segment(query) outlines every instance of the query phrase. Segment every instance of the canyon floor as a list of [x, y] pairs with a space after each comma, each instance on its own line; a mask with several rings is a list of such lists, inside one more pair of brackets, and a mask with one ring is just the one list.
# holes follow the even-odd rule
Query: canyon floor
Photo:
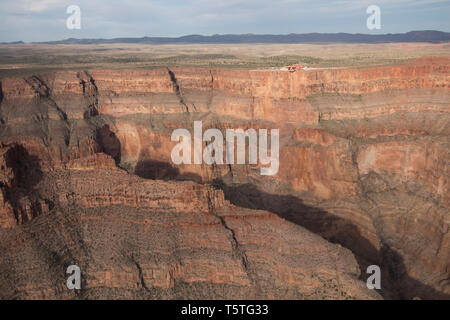
[[[450, 44], [395, 44], [309, 45], [0, 45], [0, 284], [0, 299], [447, 299], [450, 294]], [[280, 129], [280, 163], [277, 175], [260, 176], [260, 165], [175, 165], [171, 160], [171, 133], [178, 128], [192, 129], [194, 121], [202, 120], [204, 129]], [[71, 265], [79, 265], [82, 275], [82, 290], [68, 290], [66, 268]], [[366, 285], [368, 265], [381, 267], [381, 290], [369, 290]], [[292, 73], [272, 69], [293, 63], [303, 63], [311, 69]]]

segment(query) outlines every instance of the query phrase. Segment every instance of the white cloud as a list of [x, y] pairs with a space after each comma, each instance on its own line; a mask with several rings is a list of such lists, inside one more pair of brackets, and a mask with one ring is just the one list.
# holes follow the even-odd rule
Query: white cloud
[[50, 8], [60, 7], [63, 6], [66, 1], [62, 0], [47, 0], [35, 1], [29, 0], [23, 1], [23, 0], [21, 1], [26, 3], [22, 5], [25, 10], [27, 9], [32, 12], [42, 12], [47, 10]]
[[5, 0], [7, 1], [1, 1], [2, 10], [6, 13], [16, 14], [35, 13], [41, 13], [50, 10], [54, 10], [69, 5], [70, 1], [64, 0], [42, 0], [38, 1], [32, 0], [19, 0], [11, 1]]

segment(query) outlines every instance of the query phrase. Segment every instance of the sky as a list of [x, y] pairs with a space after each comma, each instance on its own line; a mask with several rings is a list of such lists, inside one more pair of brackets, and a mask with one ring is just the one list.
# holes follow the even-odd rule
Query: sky
[[[70, 38], [102, 38], [160, 36], [173, 37], [192, 34], [212, 35], [217, 34], [280, 34], [316, 32], [327, 33], [341, 32], [374, 34], [401, 33], [416, 30], [437, 30], [450, 32], [450, 0], [40, 0], [0, 0], [0, 42], [20, 41], [32, 42], [58, 40]], [[369, 16], [366, 12], [368, 5], [379, 5], [381, 12], [381, 30], [369, 30], [366, 25], [366, 21]], [[66, 20], [71, 15], [65, 12], [70, 5], [78, 5], [81, 11], [81, 29], [67, 29]]]

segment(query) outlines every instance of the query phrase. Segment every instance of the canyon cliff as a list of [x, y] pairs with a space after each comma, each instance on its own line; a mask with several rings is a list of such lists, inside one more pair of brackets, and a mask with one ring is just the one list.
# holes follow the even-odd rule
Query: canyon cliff
[[[450, 58], [424, 58], [401, 65], [375, 68], [310, 70], [292, 73], [283, 71], [173, 68], [149, 70], [111, 70], [58, 71], [1, 80], [0, 108], [1, 172], [2, 205], [0, 209], [0, 269], [1, 297], [35, 298], [98, 297], [151, 298], [379, 298], [378, 293], [365, 287], [366, 266], [378, 264], [382, 272], [382, 289], [379, 293], [385, 298], [450, 298], [450, 292], [450, 114]], [[174, 165], [171, 160], [171, 133], [178, 128], [192, 129], [194, 120], [202, 120], [205, 128], [280, 129], [280, 166], [276, 176], [261, 176], [259, 165]], [[65, 288], [65, 267], [76, 263], [84, 270], [83, 291], [73, 294]]]

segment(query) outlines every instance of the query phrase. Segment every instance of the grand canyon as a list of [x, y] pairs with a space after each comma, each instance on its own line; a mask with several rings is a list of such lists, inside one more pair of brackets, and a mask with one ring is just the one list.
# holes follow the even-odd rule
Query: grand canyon
[[[13, 61], [0, 80], [0, 299], [450, 299], [450, 52], [448, 44], [381, 44], [372, 56], [371, 45], [303, 45], [327, 60], [310, 59], [311, 68], [291, 73], [274, 67], [260, 56], [256, 67], [216, 65], [217, 59], [227, 61], [227, 49], [206, 58], [215, 60], [210, 66], [169, 61], [162, 55], [156, 66], [130, 66], [122, 61], [79, 65], [52, 65], [50, 57], [45, 67], [25, 66], [27, 61]], [[205, 128], [280, 129], [279, 171], [273, 176], [260, 175], [260, 164], [173, 164], [171, 133], [178, 128], [192, 129], [195, 121], [202, 121]], [[68, 290], [66, 268], [72, 264], [81, 267], [82, 290]], [[371, 290], [366, 286], [367, 266], [378, 265], [381, 271], [381, 290]], [[332, 49], [337, 46], [355, 52], [376, 63], [366, 65], [355, 58], [332, 67], [343, 54]], [[0, 47], [3, 58], [12, 50], [29, 50], [26, 44]], [[282, 55], [299, 49], [302, 45], [285, 46]], [[100, 47], [120, 53], [118, 44]], [[278, 51], [280, 46], [267, 44], [265, 50]], [[94, 45], [71, 50], [93, 50]], [[262, 58], [268, 67], [258, 65]], [[167, 53], [175, 47], [166, 45]]]

